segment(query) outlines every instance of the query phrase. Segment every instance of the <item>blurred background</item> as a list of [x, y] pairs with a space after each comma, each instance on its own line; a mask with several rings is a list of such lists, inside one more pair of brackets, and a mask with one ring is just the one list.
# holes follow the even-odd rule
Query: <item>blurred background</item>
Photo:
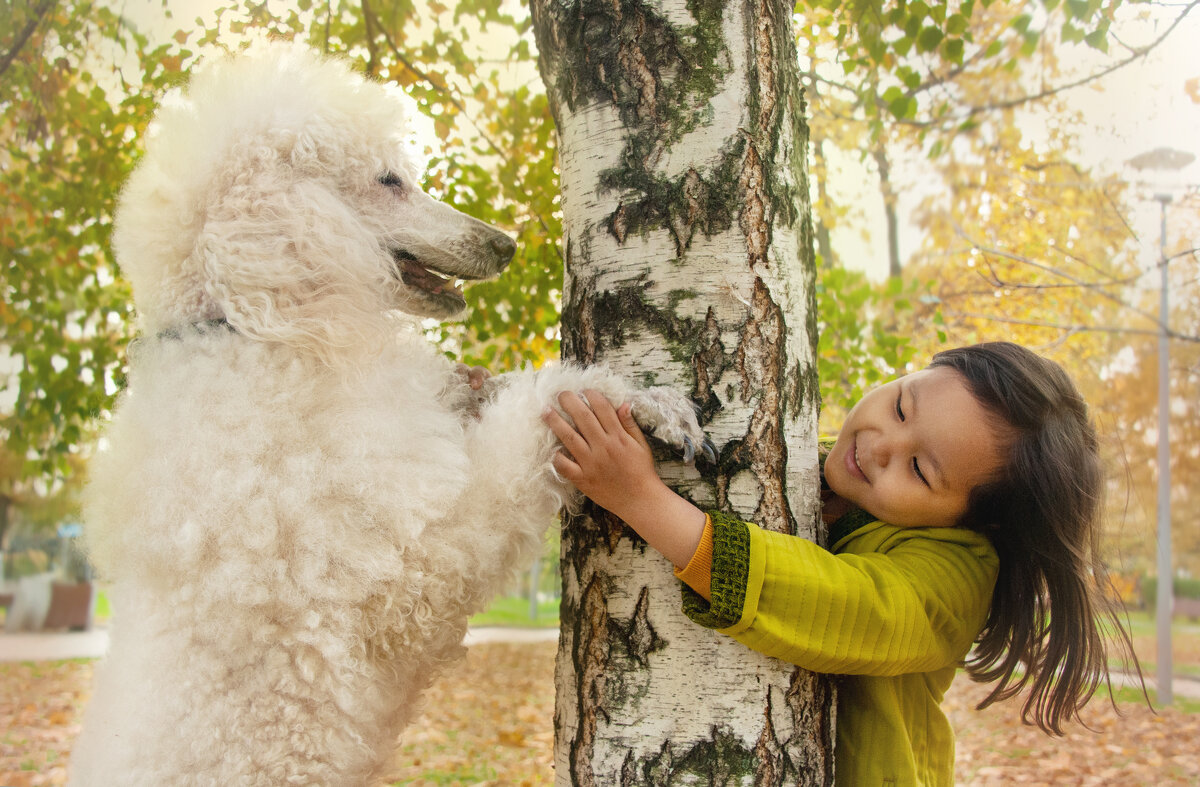
[[[1158, 519], [1169, 511], [1169, 574], [1177, 616], [1200, 615], [1200, 261], [1200, 73], [1198, 4], [1097, 0], [928, 3], [798, 3], [794, 26], [812, 133], [809, 164], [817, 256], [823, 427], [829, 431], [866, 388], [922, 365], [940, 348], [990, 339], [1015, 340], [1061, 362], [1091, 402], [1109, 469], [1106, 528], [1108, 554], [1126, 604], [1150, 617], [1163, 576]], [[413, 147], [427, 163], [426, 190], [513, 234], [521, 250], [506, 276], [467, 291], [473, 308], [463, 324], [427, 326], [430, 339], [455, 358], [500, 372], [557, 358], [562, 266], [553, 127], [539, 77], [527, 10], [501, 0], [343, 0], [246, 3], [197, 0], [1, 0], [0, 10], [0, 203], [0, 430], [0, 612], [7, 628], [87, 628], [111, 612], [79, 549], [78, 494], [125, 375], [126, 350], [137, 331], [137, 315], [109, 245], [114, 199], [143, 146], [156, 103], [182, 83], [195, 63], [268, 35], [297, 40], [350, 57], [364, 72], [394, 84], [412, 100]], [[558, 547], [552, 541], [539, 562], [513, 583], [506, 620], [555, 625]], [[1169, 467], [1168, 495], [1161, 502], [1157, 484]], [[1169, 447], [1160, 424], [1160, 407], [1168, 419]]]

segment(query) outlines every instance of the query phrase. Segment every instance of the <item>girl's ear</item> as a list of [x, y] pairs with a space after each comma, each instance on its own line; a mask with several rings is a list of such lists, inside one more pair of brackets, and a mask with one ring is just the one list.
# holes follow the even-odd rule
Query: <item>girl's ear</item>
[[334, 368], [350, 366], [379, 351], [393, 330], [387, 314], [391, 264], [383, 245], [342, 196], [319, 181], [288, 182], [265, 171], [256, 177], [241, 178], [210, 212], [196, 250], [203, 271], [205, 290], [235, 330], [261, 341], [283, 343]]

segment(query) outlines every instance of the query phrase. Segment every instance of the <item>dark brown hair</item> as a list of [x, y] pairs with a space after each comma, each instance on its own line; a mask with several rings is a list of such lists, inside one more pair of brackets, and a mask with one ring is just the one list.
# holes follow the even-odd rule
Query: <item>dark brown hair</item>
[[1104, 481], [1095, 433], [1084, 400], [1062, 367], [1016, 344], [997, 341], [950, 350], [935, 355], [930, 367], [949, 367], [961, 374], [975, 399], [1000, 422], [1009, 439], [1008, 458], [998, 477], [974, 489], [959, 525], [988, 535], [999, 555], [999, 571], [989, 616], [966, 668], [974, 680], [998, 684], [978, 707], [982, 708], [1030, 688], [1021, 716], [1049, 733], [1061, 734], [1061, 723], [1077, 717], [1102, 680], [1108, 683], [1107, 645], [1097, 619], [1108, 618], [1122, 648], [1137, 665], [1118, 601], [1099, 553], [1102, 489]]

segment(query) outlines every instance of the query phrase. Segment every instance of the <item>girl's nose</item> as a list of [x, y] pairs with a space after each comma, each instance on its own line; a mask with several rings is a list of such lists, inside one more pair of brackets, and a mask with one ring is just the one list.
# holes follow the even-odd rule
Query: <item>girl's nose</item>
[[903, 435], [891, 434], [885, 434], [878, 437], [871, 446], [872, 458], [875, 464], [881, 468], [886, 468], [894, 457], [907, 451], [907, 441]]
[[880, 440], [873, 448], [873, 458], [876, 465], [882, 469], [887, 467], [893, 452], [888, 440]]

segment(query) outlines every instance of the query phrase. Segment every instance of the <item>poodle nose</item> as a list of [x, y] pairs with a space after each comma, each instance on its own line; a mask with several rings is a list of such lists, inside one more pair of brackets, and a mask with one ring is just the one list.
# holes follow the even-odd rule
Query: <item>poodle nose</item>
[[516, 251], [516, 243], [508, 236], [504, 234], [498, 234], [490, 240], [489, 245], [502, 265], [506, 266], [512, 259]]

